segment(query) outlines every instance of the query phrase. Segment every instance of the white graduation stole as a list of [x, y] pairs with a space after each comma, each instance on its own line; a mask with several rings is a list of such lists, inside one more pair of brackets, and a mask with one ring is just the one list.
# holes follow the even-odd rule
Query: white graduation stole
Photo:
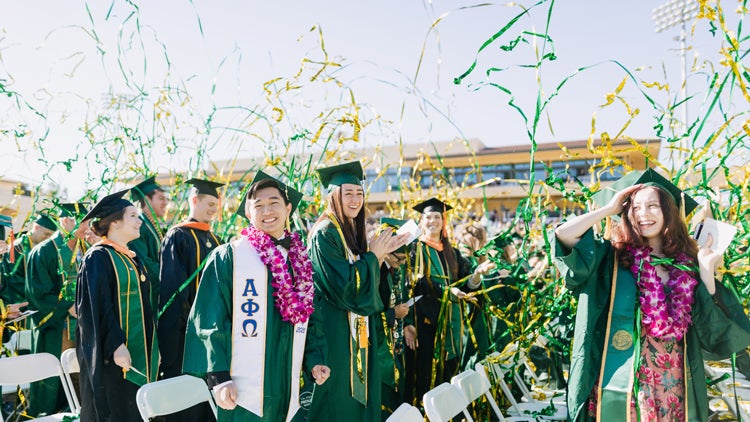
[[[232, 355], [230, 375], [238, 390], [236, 404], [263, 418], [264, 378], [267, 313], [274, 304], [267, 301], [268, 279], [268, 271], [258, 253], [246, 238], [242, 237], [232, 242], [234, 256], [233, 289]], [[300, 407], [299, 402], [299, 379], [301, 371], [307, 327], [306, 322], [294, 326], [290, 401], [286, 421], [291, 420]], [[286, 258], [286, 249], [280, 248], [282, 255]], [[279, 312], [275, 308], [271, 312]]]

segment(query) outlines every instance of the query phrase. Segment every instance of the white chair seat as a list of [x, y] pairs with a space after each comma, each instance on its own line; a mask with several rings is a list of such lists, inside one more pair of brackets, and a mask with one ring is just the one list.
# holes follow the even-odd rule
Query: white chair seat
[[215, 416], [217, 415], [217, 409], [207, 385], [203, 379], [187, 375], [183, 375], [176, 377], [162, 380], [143, 385], [139, 389], [136, 396], [137, 405], [142, 418], [146, 421], [153, 417], [171, 414], [204, 402], [208, 402]]
[[386, 422], [423, 422], [424, 418], [418, 408], [415, 407], [408, 403], [402, 403], [386, 420]]
[[[7, 357], [0, 359], [0, 385], [4, 386], [9, 385], [14, 387], [53, 377], [58, 377], [70, 408], [74, 410], [74, 406], [70, 390], [64, 375], [60, 362], [54, 355], [47, 353], [36, 353], [26, 355]], [[66, 416], [75, 416], [75, 413], [62, 413], [39, 418], [36, 420], [49, 420], [47, 421], [60, 420]]]
[[424, 394], [423, 401], [426, 415], [431, 422], [447, 422], [462, 412], [468, 422], [474, 422], [467, 409], [469, 402], [461, 391], [456, 387], [449, 383], [443, 383]]

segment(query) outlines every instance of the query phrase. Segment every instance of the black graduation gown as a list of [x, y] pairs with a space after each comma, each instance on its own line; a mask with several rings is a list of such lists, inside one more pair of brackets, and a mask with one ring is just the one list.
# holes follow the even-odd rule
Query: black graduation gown
[[161, 255], [159, 301], [159, 313], [164, 308], [166, 304], [185, 281], [193, 275], [192, 282], [180, 293], [176, 296], [173, 302], [158, 319], [157, 334], [160, 349], [161, 361], [160, 371], [164, 379], [182, 374], [182, 368], [186, 326], [189, 314], [196, 295], [197, 286], [200, 281], [200, 274], [194, 274], [212, 250], [220, 244], [219, 239], [211, 232], [178, 225], [171, 228], [165, 236], [161, 249]]
[[[76, 307], [78, 315], [78, 322], [76, 332], [76, 351], [80, 367], [81, 421], [132, 421], [141, 420], [136, 404], [136, 393], [139, 386], [123, 378], [122, 368], [116, 365], [113, 359], [113, 353], [122, 344], [126, 342], [126, 335], [120, 326], [119, 290], [117, 285], [115, 269], [106, 246], [96, 246], [91, 248], [85, 256], [77, 278]], [[141, 293], [141, 305], [147, 342], [146, 347], [150, 356], [154, 319], [150, 305], [150, 282], [138, 282]], [[144, 271], [135, 257], [134, 262]]]

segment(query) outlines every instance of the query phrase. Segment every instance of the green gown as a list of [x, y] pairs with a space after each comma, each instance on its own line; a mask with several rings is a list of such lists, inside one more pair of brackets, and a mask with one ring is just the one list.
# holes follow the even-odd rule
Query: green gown
[[[384, 308], [379, 292], [380, 278], [380, 266], [374, 253], [368, 252], [362, 254], [356, 262], [350, 264], [344, 248], [344, 241], [333, 223], [327, 220], [319, 223], [314, 227], [310, 238], [309, 251], [313, 267], [316, 292], [315, 312], [322, 312], [323, 330], [327, 344], [327, 355], [326, 364], [331, 368], [331, 376], [324, 385], [317, 387], [311, 407], [309, 421], [359, 421], [364, 422], [381, 420], [381, 378], [376, 353], [378, 347], [375, 321]], [[369, 344], [366, 355], [366, 374], [363, 366], [362, 374], [366, 376], [366, 406], [352, 396], [352, 383], [349, 376], [362, 378], [357, 367], [352, 368], [349, 315], [350, 311], [368, 318]]]
[[[232, 350], [233, 280], [234, 256], [231, 244], [223, 244], [215, 249], [209, 256], [203, 271], [196, 298], [188, 319], [183, 367], [183, 372], [216, 380], [217, 385], [228, 380], [231, 366]], [[290, 384], [294, 325], [282, 320], [281, 314], [275, 308], [273, 295], [274, 289], [269, 285], [267, 290], [268, 302], [266, 337], [266, 349], [263, 412], [262, 418], [239, 406], [231, 411], [218, 408], [218, 421], [284, 421], [287, 413], [291, 388]], [[314, 313], [308, 324], [303, 364], [303, 369], [308, 375], [314, 366], [323, 363], [323, 349], [325, 340], [315, 330]], [[268, 281], [272, 275], [268, 270]]]
[[159, 228], [155, 227], [151, 220], [143, 212], [140, 217], [142, 224], [140, 228], [140, 237], [132, 241], [128, 244], [128, 248], [135, 252], [146, 271], [149, 280], [151, 284], [151, 309], [158, 310], [159, 290], [160, 252], [161, 242], [163, 238], [163, 234]]
[[[54, 236], [37, 245], [29, 254], [27, 271], [26, 292], [29, 303], [29, 308], [39, 311], [32, 315], [32, 353], [47, 352], [59, 357], [62, 352], [62, 336], [66, 326], [71, 340], [75, 332], [75, 319], [67, 313], [75, 301], [75, 284], [77, 273], [77, 263], [79, 259], [68, 246], [61, 233], [57, 232]], [[59, 405], [58, 393], [60, 389], [59, 378], [50, 378], [32, 384], [29, 397], [30, 408], [29, 413], [35, 415], [41, 412], [54, 413]]]
[[[596, 237], [590, 228], [572, 249], [568, 249], [556, 240], [554, 254], [556, 265], [565, 279], [567, 288], [578, 297], [578, 304], [568, 383], [568, 407], [570, 420], [582, 421], [590, 419], [587, 413], [588, 398], [600, 375], [605, 337], [608, 330], [608, 313], [615, 262], [614, 250], [610, 242]], [[702, 348], [714, 359], [724, 359], [750, 345], [749, 322], [733, 294], [717, 281], [717, 293], [712, 297], [699, 278], [691, 314], [693, 324], [689, 328], [685, 337], [685, 355], [687, 388], [685, 392], [688, 405], [687, 414], [690, 421], [704, 421], [709, 417]], [[616, 283], [635, 283], [635, 278], [628, 268], [618, 267]], [[625, 411], [620, 409], [605, 409], [606, 417], [624, 418]], [[631, 368], [625, 373], [633, 373]]]
[[29, 233], [25, 233], [15, 240], [14, 247], [14, 258], [15, 262], [11, 262], [10, 253], [6, 253], [2, 258], [2, 289], [0, 292], [0, 297], [8, 304], [19, 303], [24, 302], [26, 297], [25, 286], [27, 263], [28, 255], [33, 247]]

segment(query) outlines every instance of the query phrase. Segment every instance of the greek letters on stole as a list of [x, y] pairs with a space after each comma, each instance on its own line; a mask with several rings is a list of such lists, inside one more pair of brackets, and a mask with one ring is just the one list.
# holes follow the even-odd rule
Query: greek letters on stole
[[[274, 304], [268, 302], [267, 298], [269, 282], [267, 269], [257, 252], [246, 238], [242, 237], [231, 243], [234, 255], [233, 282], [233, 307], [231, 377], [238, 390], [236, 404], [263, 418], [264, 379], [265, 375], [265, 354], [267, 319], [267, 313]], [[286, 419], [290, 421], [300, 407], [299, 402], [299, 378], [301, 371], [307, 327], [306, 322], [294, 326], [290, 403]], [[286, 251], [281, 247], [282, 254], [286, 257]], [[275, 308], [271, 312], [278, 312]]]

